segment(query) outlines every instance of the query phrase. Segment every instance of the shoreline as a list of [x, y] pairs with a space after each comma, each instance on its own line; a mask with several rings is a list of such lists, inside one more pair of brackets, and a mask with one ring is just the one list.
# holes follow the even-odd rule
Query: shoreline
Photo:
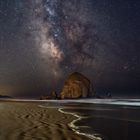
[[93, 140], [96, 140], [94, 139], [98, 140], [102, 140], [102, 138], [98, 137], [95, 136], [87, 133], [80, 132], [79, 127], [80, 126], [76, 126], [75, 123], [85, 118], [86, 118], [88, 117], [83, 117], [71, 112], [69, 112], [63, 111], [63, 108], [59, 108], [58, 111], [64, 114], [67, 114], [72, 115], [78, 118], [74, 120], [68, 124], [69, 126], [76, 134], [85, 136]]
[[76, 99], [68, 100], [70, 99], [62, 100], [42, 100], [26, 99], [0, 99], [0, 101], [7, 102], [25, 102], [40, 103], [47, 103], [45, 102], [52, 103], [82, 103], [89, 104], [108, 105], [124, 106], [135, 106], [139, 107], [140, 105], [140, 99], [98, 99], [94, 98], [96, 99], [92, 98], [94, 99]]
[[[95, 136], [96, 135], [86, 133], [80, 132], [80, 127], [75, 125], [75, 123], [85, 118], [86, 118], [88, 117], [84, 117], [72, 112], [67, 112], [62, 109], [68, 109], [66, 108], [58, 108], [58, 110], [59, 112], [67, 115], [71, 115], [77, 118], [73, 120], [69, 123], [68, 124], [68, 125], [75, 134], [76, 132], [76, 134], [84, 136], [92, 140], [102, 140], [102, 138]], [[52, 107], [48, 107], [41, 105], [38, 106], [41, 107], [46, 108], [50, 108]], [[56, 108], [58, 107], [53, 107]]]

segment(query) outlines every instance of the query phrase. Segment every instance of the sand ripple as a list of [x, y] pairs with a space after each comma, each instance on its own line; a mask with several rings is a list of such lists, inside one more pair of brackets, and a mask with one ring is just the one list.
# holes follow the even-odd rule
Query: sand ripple
[[70, 129], [68, 125], [71, 121], [75, 119], [75, 117], [70, 115], [61, 113], [57, 109], [53, 108], [48, 109], [44, 108], [40, 108], [38, 103], [30, 103], [10, 102], [0, 102], [0, 140], [89, 140], [85, 136], [81, 136], [76, 134]]

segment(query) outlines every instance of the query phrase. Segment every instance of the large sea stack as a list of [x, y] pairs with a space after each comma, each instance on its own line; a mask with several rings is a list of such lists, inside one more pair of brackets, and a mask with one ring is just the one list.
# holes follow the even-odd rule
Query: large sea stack
[[83, 75], [77, 72], [72, 73], [69, 77], [68, 77], [64, 83], [64, 86], [60, 95], [61, 99], [72, 99], [83, 98], [92, 97], [94, 94], [94, 92], [91, 87], [91, 83], [90, 80]]

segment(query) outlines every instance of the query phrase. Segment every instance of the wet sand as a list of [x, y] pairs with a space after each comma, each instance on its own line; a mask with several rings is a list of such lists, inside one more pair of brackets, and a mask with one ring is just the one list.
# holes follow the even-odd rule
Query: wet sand
[[74, 116], [59, 112], [57, 108], [43, 108], [39, 107], [39, 103], [19, 102], [0, 102], [0, 140], [88, 140], [90, 139], [86, 137], [81, 135], [76, 134], [68, 125], [71, 122], [77, 117], [74, 117]]
[[68, 100], [64, 101], [49, 101], [29, 100], [31, 101], [23, 100], [17, 100], [9, 101], [5, 100], [0, 102], [0, 140], [91, 140], [89, 139], [96, 140], [127, 140], [138, 139], [140, 136], [139, 130], [140, 130], [140, 100], [123, 100], [111, 101], [106, 104], [104, 99], [100, 103], [96, 103], [95, 104], [96, 100], [94, 100], [93, 104], [89, 103], [88, 104], [84, 103], [80, 103], [78, 99], [75, 103], [73, 100], [70, 103]]

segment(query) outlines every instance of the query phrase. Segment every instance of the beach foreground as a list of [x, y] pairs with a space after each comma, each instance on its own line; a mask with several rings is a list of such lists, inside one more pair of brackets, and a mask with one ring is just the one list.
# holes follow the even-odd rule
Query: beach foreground
[[139, 129], [140, 131], [140, 99], [115, 99], [109, 100], [103, 99], [99, 100], [93, 99], [85, 100], [46, 100], [42, 101], [36, 100], [10, 100], [0, 101], [0, 140], [90, 140], [88, 139], [95, 140], [127, 140], [138, 139], [140, 136]]
[[71, 115], [66, 114], [59, 112], [57, 108], [43, 108], [39, 107], [40, 103], [24, 102], [0, 102], [0, 140], [88, 140], [88, 138], [84, 136], [80, 135], [77, 134], [72, 131], [68, 125], [71, 121], [75, 119], [75, 117]]

